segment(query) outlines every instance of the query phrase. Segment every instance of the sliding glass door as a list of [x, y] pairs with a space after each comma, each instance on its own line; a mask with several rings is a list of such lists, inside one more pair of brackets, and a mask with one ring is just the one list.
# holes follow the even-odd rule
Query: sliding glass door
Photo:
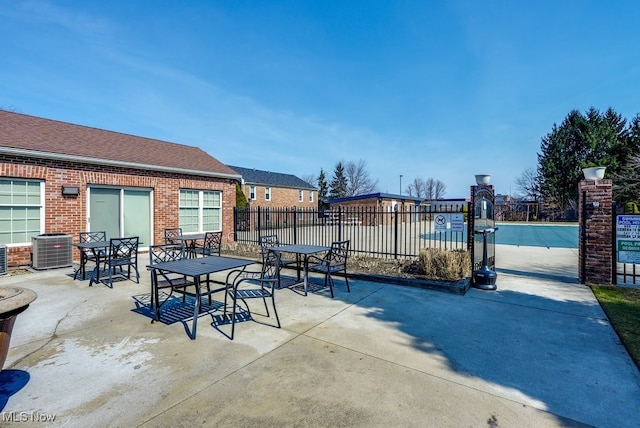
[[89, 207], [87, 223], [89, 231], [107, 231], [107, 238], [139, 236], [140, 247], [147, 247], [152, 244], [151, 240], [152, 232], [151, 197], [151, 190], [93, 187], [89, 187]]

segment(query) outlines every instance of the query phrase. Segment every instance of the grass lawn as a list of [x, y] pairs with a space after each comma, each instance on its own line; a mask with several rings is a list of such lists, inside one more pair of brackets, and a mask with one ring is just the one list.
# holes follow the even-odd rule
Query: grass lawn
[[590, 285], [601, 306], [607, 315], [612, 325], [622, 341], [638, 368], [640, 369], [640, 289], [634, 289], [616, 286]]

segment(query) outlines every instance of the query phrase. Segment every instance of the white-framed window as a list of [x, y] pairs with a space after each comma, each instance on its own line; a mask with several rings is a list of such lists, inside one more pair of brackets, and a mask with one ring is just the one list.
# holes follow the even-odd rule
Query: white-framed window
[[265, 199], [266, 201], [270, 201], [271, 199], [271, 188], [269, 187], [265, 187]]
[[35, 180], [13, 179], [4, 179], [0, 180], [0, 244], [31, 244], [31, 237], [42, 233], [44, 226], [44, 182]]
[[249, 199], [252, 200], [256, 200], [256, 187], [252, 185], [251, 187], [250, 185], [250, 194]]
[[221, 192], [215, 191], [180, 189], [179, 214], [179, 225], [185, 233], [216, 231], [222, 230], [222, 221], [221, 210], [222, 212]]
[[304, 192], [303, 190], [299, 190], [299, 195], [298, 200], [299, 202], [303, 202], [304, 200]]
[[309, 202], [314, 202], [314, 193], [313, 191], [309, 191]]

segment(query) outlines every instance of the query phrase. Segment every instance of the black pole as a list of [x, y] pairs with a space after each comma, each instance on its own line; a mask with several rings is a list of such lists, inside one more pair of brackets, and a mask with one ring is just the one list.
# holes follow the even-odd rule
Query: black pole
[[612, 227], [612, 244], [611, 242], [612, 250], [612, 258], [611, 262], [612, 270], [612, 276], [611, 281], [613, 285], [617, 285], [617, 231], [617, 205], [614, 200], [612, 203], [612, 210], [611, 214], [612, 222], [611, 229]]
[[582, 212], [581, 231], [582, 242], [581, 243], [581, 250], [580, 265], [581, 263], [580, 282], [581, 284], [585, 284], [586, 280], [586, 271], [585, 273], [586, 265], [586, 240], [587, 236], [586, 231], [586, 192], [587, 191], [583, 190], [582, 197], [582, 201], [581, 208]]

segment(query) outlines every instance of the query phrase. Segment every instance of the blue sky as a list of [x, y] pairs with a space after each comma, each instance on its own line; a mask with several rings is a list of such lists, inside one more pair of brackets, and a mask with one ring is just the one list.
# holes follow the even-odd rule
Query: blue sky
[[541, 139], [573, 109], [613, 109], [629, 120], [640, 112], [640, 3], [634, 0], [448, 1], [281, 1], [90, 1], [36, 1], [0, 0], [0, 107], [32, 115], [200, 147], [226, 164], [293, 174], [301, 177], [324, 170], [330, 180], [337, 161], [366, 161], [371, 177], [378, 180], [379, 191], [397, 193], [416, 177], [438, 179], [447, 185], [446, 198], [467, 197], [476, 173], [490, 173], [497, 193], [516, 193], [515, 181], [527, 167], [536, 168]]

